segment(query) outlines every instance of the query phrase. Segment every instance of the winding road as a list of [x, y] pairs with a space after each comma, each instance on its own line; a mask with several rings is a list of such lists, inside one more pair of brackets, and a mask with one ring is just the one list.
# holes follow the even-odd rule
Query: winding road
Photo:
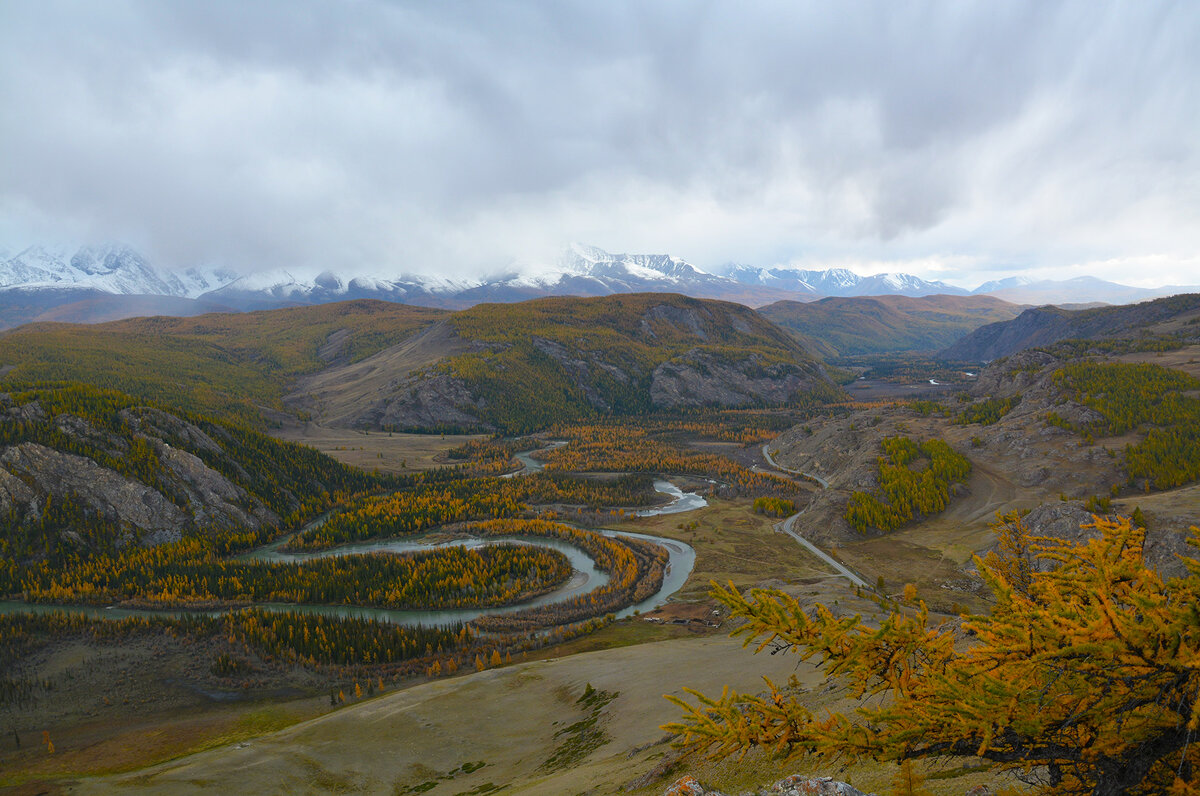
[[828, 489], [829, 485], [827, 481], [821, 477], [810, 473], [785, 467], [776, 462], [769, 450], [769, 443], [763, 445], [762, 452], [765, 460], [775, 469], [790, 474], [797, 475], [820, 484], [823, 488]]
[[[775, 525], [776, 531], [787, 534], [808, 551], [834, 569], [837, 574], [850, 580], [854, 585], [864, 588], [871, 588], [862, 578], [805, 538], [798, 533], [793, 526], [806, 509], [803, 509]], [[823, 489], [828, 489], [829, 485], [826, 480], [813, 474], [785, 467], [777, 463], [770, 452], [769, 443], [762, 446], [763, 458], [775, 469], [782, 472], [797, 475], [820, 484]]]
[[803, 512], [801, 511], [789, 517], [775, 526], [776, 530], [790, 536], [811, 553], [830, 566], [840, 575], [848, 579], [857, 586], [864, 588], [871, 588], [863, 579], [835, 559], [800, 535], [794, 529], [794, 523]]

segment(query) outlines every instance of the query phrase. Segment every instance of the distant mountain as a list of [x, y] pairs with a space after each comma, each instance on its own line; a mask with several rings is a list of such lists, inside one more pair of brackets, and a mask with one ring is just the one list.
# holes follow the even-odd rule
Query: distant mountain
[[914, 297], [938, 294], [945, 295], [967, 295], [970, 291], [939, 281], [928, 281], [912, 275], [900, 273], [888, 273], [862, 277], [846, 269], [809, 270], [778, 267], [764, 268], [735, 264], [726, 271], [731, 278], [743, 284], [775, 287], [816, 297], [827, 296], [851, 297], [856, 296], [901, 295]]
[[744, 285], [730, 278], [705, 273], [680, 258], [664, 254], [611, 254], [599, 248], [574, 244], [552, 264], [516, 266], [485, 278], [453, 279], [412, 274], [392, 276], [355, 276], [328, 272], [307, 276], [284, 270], [247, 275], [207, 295], [211, 300], [249, 310], [290, 304], [313, 304], [350, 299], [369, 298], [435, 307], [461, 309], [487, 302], [519, 302], [534, 298], [561, 295], [589, 297], [646, 292], [671, 292], [702, 298], [721, 298], [755, 306], [791, 296], [771, 287]]
[[236, 275], [219, 269], [190, 268], [178, 273], [156, 269], [141, 253], [119, 243], [101, 246], [84, 246], [72, 253], [34, 246], [0, 262], [0, 288], [59, 288], [86, 289], [121, 295], [151, 295], [196, 298], [233, 280]]
[[911, 350], [935, 351], [945, 347], [984, 324], [1012, 319], [1020, 313], [1021, 307], [987, 296], [960, 296], [938, 295], [921, 297], [895, 296], [858, 297], [831, 297], [812, 302], [781, 301], [758, 309], [759, 313], [776, 324], [794, 333], [816, 353], [829, 357]]
[[1045, 306], [1027, 310], [1012, 320], [982, 326], [939, 353], [940, 358], [957, 361], [989, 361], [1033, 347], [1047, 346], [1066, 339], [1097, 339], [1171, 333], [1183, 329], [1195, 329], [1200, 320], [1200, 293], [1177, 295], [1136, 304], [1071, 311], [1051, 306]]
[[[670, 254], [617, 254], [575, 243], [551, 263], [516, 264], [484, 277], [459, 278], [369, 267], [343, 272], [283, 268], [240, 275], [227, 270], [193, 268], [177, 273], [151, 264], [146, 257], [126, 245], [84, 246], [73, 252], [30, 246], [14, 256], [0, 253], [0, 329], [38, 320], [93, 322], [153, 312], [184, 316], [217, 310], [244, 311], [367, 299], [446, 309], [464, 309], [484, 302], [508, 303], [559, 295], [590, 297], [643, 292], [676, 293], [697, 298], [719, 298], [757, 308], [781, 300], [808, 301], [826, 297], [964, 295], [988, 295], [1014, 303], [1125, 303], [1189, 290], [1185, 288], [1144, 289], [1128, 287], [1088, 277], [1058, 282], [1012, 277], [991, 281], [973, 291], [899, 272], [862, 277], [842, 267], [822, 270], [728, 265], [724, 274], [708, 273]], [[129, 300], [130, 296], [170, 297], [173, 301]]]
[[219, 269], [190, 268], [179, 273], [156, 268], [140, 253], [127, 246], [114, 244], [102, 246], [85, 246], [74, 251], [32, 246], [12, 255], [0, 255], [0, 330], [37, 320], [57, 320], [91, 322], [149, 314], [191, 315], [231, 308], [199, 297], [233, 280], [236, 275]]
[[1124, 304], [1183, 293], [1200, 291], [1200, 286], [1167, 286], [1156, 288], [1139, 288], [1115, 283], [1089, 276], [1082, 276], [1067, 280], [1044, 280], [1036, 281], [1023, 277], [1013, 277], [987, 282], [975, 289], [972, 293], [989, 295], [1015, 304], [1038, 305], [1052, 305], [1089, 303]]

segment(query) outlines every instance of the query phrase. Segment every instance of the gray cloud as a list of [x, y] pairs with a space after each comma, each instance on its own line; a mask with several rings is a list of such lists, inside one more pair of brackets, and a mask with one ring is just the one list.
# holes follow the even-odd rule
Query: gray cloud
[[167, 262], [221, 261], [246, 270], [284, 266], [467, 274], [499, 268], [513, 259], [544, 259], [576, 238], [614, 250], [671, 251], [708, 268], [729, 261], [904, 270], [969, 283], [1015, 266], [1062, 276], [1082, 269], [1127, 281], [1200, 281], [1200, 10], [1188, 3], [550, 3], [62, 3], [31, 0], [0, 5], [0, 85], [8, 110], [0, 121], [0, 238], [14, 246], [35, 240], [130, 240]]

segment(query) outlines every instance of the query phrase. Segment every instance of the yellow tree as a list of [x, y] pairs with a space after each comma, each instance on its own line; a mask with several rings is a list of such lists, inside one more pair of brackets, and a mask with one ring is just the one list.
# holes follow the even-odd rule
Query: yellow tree
[[975, 559], [996, 600], [991, 612], [964, 620], [968, 641], [959, 642], [952, 627], [931, 625], [927, 609], [892, 615], [873, 628], [856, 616], [839, 618], [820, 605], [810, 615], [794, 599], [775, 591], [755, 590], [743, 597], [734, 587], [716, 589], [717, 597], [745, 622], [737, 631], [759, 649], [786, 647], [817, 661], [864, 703], [854, 715], [817, 716], [792, 694], [772, 684], [766, 696], [739, 694], [728, 689], [716, 700], [692, 691], [696, 704], [672, 699], [686, 711], [683, 721], [668, 726], [685, 748], [718, 758], [761, 746], [798, 758], [811, 753], [849, 761], [976, 757], [999, 769], [1014, 770], [1045, 794], [1200, 793], [1200, 638], [1200, 562], [1186, 558], [1188, 576], [1164, 580], [1143, 562], [1144, 531], [1125, 520], [1094, 519], [1101, 537], [1078, 545], [1041, 539], [1036, 554], [1056, 564], [1047, 571], [1030, 571], [1028, 591], [1017, 590], [1000, 569]]
[[1037, 556], [1036, 545], [1050, 540], [1031, 536], [1024, 522], [1024, 513], [1016, 510], [1006, 513], [997, 512], [997, 521], [991, 525], [997, 534], [998, 550], [988, 553], [984, 560], [990, 569], [1003, 577], [1008, 584], [1022, 594], [1028, 594], [1035, 560]]

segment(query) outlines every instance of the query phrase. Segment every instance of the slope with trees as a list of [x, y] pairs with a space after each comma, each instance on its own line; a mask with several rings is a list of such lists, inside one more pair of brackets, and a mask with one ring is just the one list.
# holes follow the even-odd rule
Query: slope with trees
[[443, 311], [376, 301], [360, 300], [336, 304], [245, 313], [214, 313], [191, 318], [161, 317], [136, 318], [94, 325], [38, 323], [0, 333], [0, 367], [12, 366], [4, 379], [9, 382], [68, 380], [118, 390], [142, 399], [160, 402], [262, 428], [278, 413], [288, 411], [283, 400], [296, 376], [365, 358], [403, 340], [445, 315]]
[[[671, 294], [632, 294], [595, 298], [548, 298], [516, 304], [483, 304], [448, 317], [445, 327], [453, 333], [453, 346], [442, 359], [429, 365], [393, 370], [380, 399], [342, 418], [348, 425], [403, 430], [502, 430], [508, 433], [526, 433], [560, 423], [701, 407], [754, 407], [820, 403], [840, 397], [840, 390], [828, 380], [822, 368], [792, 337], [743, 306], [723, 302], [693, 299]], [[308, 395], [312, 404], [334, 401], [347, 386], [336, 370]]]
[[915, 298], [904, 296], [832, 297], [813, 302], [782, 301], [759, 308], [759, 314], [790, 331], [824, 357], [840, 357], [901, 351], [934, 351], [942, 349], [983, 325], [1010, 320], [1020, 314], [1019, 306], [987, 296], [956, 296], [939, 295]]
[[115, 391], [74, 384], [40, 384], [0, 395], [0, 547], [7, 563], [108, 553], [135, 543], [157, 544], [196, 534], [224, 546], [242, 546], [267, 538], [280, 527], [302, 523], [350, 495], [378, 488], [385, 482], [300, 445], [278, 441], [246, 427], [153, 404]]

